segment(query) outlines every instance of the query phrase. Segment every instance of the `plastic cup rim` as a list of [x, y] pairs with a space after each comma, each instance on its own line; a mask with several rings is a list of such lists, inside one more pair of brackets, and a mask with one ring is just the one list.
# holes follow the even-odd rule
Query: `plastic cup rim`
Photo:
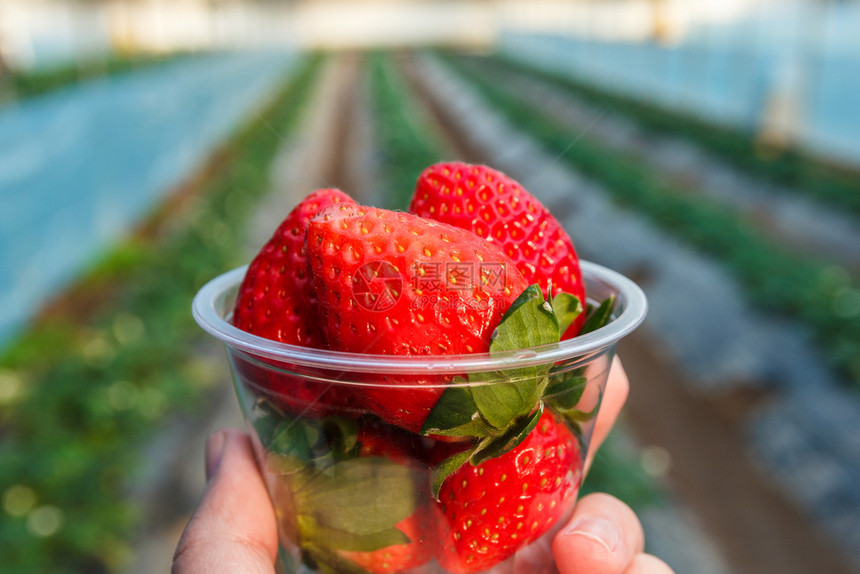
[[647, 301], [644, 293], [638, 285], [620, 273], [594, 263], [581, 260], [580, 265], [586, 282], [600, 281], [611, 286], [618, 293], [617, 298], [621, 311], [609, 324], [590, 333], [553, 344], [501, 353], [481, 353], [461, 355], [399, 356], [366, 354], [318, 349], [281, 343], [251, 334], [236, 327], [220, 314], [216, 305], [232, 289], [240, 284], [246, 272], [247, 265], [226, 272], [212, 279], [197, 292], [192, 303], [192, 315], [201, 328], [224, 343], [229, 348], [245, 352], [254, 356], [300, 366], [327, 370], [389, 374], [435, 373], [439, 375], [497, 371], [556, 363], [590, 355], [605, 350], [636, 329], [643, 321], [647, 312]]

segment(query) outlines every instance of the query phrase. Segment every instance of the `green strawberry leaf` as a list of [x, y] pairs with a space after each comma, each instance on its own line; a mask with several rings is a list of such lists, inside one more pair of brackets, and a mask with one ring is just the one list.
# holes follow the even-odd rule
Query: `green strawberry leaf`
[[555, 314], [551, 305], [547, 304], [541, 291], [537, 284], [533, 284], [524, 290], [511, 305], [501, 319], [492, 336], [490, 347], [490, 353], [510, 351], [557, 342], [559, 338], [559, 321]]
[[284, 419], [277, 427], [266, 446], [269, 452], [282, 455], [291, 455], [301, 460], [309, 461], [315, 458], [314, 446], [320, 438], [319, 429], [303, 423], [297, 419]]
[[557, 413], [566, 418], [570, 422], [580, 423], [581, 422], [587, 422], [593, 419], [597, 414], [599, 408], [597, 405], [595, 408], [587, 412], [576, 409], [558, 410]]
[[311, 471], [328, 467], [340, 460], [353, 456], [357, 443], [357, 426], [355, 421], [339, 417], [330, 417], [314, 421], [309, 421], [281, 412], [272, 403], [262, 398], [255, 406], [254, 426], [268, 454], [266, 463], [269, 471], [278, 474], [293, 474], [305, 470]]
[[518, 419], [531, 411], [540, 398], [542, 387], [541, 383], [547, 380], [546, 376], [538, 378], [537, 373], [534, 378], [511, 383], [502, 382], [478, 385], [471, 388], [471, 392], [480, 414], [491, 425], [500, 431], [504, 432]]
[[278, 428], [283, 421], [285, 416], [272, 402], [264, 398], [259, 398], [252, 409], [253, 415], [253, 426], [264, 447], [268, 449]]
[[374, 534], [392, 527], [412, 514], [420, 503], [417, 471], [382, 457], [367, 457], [341, 461], [316, 475], [302, 491], [296, 493], [298, 514], [310, 514], [317, 523], [327, 528], [360, 535]]
[[339, 461], [354, 457], [357, 444], [357, 427], [355, 422], [336, 417], [332, 417], [313, 422], [286, 417], [278, 426], [268, 444], [267, 468], [277, 474], [291, 474], [306, 470], [310, 473], [330, 467]]
[[612, 314], [614, 311], [616, 300], [616, 296], [613, 294], [596, 307], [589, 305], [586, 320], [580, 332], [581, 335], [594, 331], [608, 324], [612, 319]]
[[472, 455], [474, 449], [469, 449], [456, 454], [436, 465], [431, 472], [430, 483], [432, 496], [435, 500], [439, 500], [438, 496], [442, 485], [446, 479], [468, 461]]
[[[447, 436], [471, 436], [482, 437], [494, 432], [491, 426], [481, 418], [476, 404], [469, 389], [462, 386], [452, 386], [447, 388], [434, 406], [421, 428], [420, 434], [425, 435], [433, 434]], [[463, 381], [455, 379], [455, 383]]]
[[301, 517], [299, 523], [303, 541], [308, 541], [323, 546], [334, 549], [361, 552], [370, 552], [394, 545], [408, 544], [411, 540], [407, 535], [395, 527], [391, 527], [380, 531], [368, 534], [358, 534], [325, 527], [317, 522], [311, 517]]
[[551, 304], [559, 323], [559, 333], [564, 334], [569, 327], [583, 311], [582, 302], [574, 295], [564, 292], [560, 292], [551, 298]]
[[543, 400], [555, 410], [565, 410], [574, 408], [578, 403], [581, 398], [586, 386], [587, 381], [587, 377], [581, 374], [581, 369], [576, 369], [571, 372], [550, 374], [550, 381], [544, 393]]
[[[532, 412], [540, 397], [547, 382], [546, 374], [550, 368], [546, 365], [507, 370], [503, 372], [474, 373], [469, 376], [469, 381], [476, 384], [470, 388], [473, 399], [481, 416], [492, 426], [503, 431], [507, 430], [513, 421]], [[515, 300], [502, 318], [493, 334], [490, 346], [490, 354], [516, 350], [559, 342], [559, 322], [551, 306], [545, 300], [537, 284], [530, 286]], [[496, 382], [500, 379], [507, 379], [507, 382]]]
[[539, 407], [530, 415], [517, 420], [508, 430], [504, 435], [493, 439], [488, 438], [481, 442], [474, 450], [472, 455], [469, 460], [472, 465], [477, 466], [488, 460], [502, 455], [514, 449], [527, 438], [528, 434], [533, 430], [543, 412], [543, 404], [539, 402]]

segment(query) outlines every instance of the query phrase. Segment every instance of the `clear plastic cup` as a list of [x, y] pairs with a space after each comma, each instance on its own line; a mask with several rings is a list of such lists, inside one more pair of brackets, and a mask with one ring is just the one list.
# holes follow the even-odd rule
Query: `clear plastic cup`
[[[647, 307], [644, 293], [626, 277], [593, 263], [580, 262], [590, 302], [595, 305], [614, 295], [615, 304], [611, 322], [593, 332], [555, 344], [503, 353], [450, 356], [384, 356], [337, 352], [281, 344], [246, 333], [230, 324], [234, 301], [246, 268], [237, 268], [210, 281], [194, 298], [193, 315], [202, 328], [225, 343], [241, 408], [247, 421], [278, 520], [280, 545], [279, 572], [554, 572], [548, 542], [571, 514], [583, 477], [583, 465], [617, 342], [643, 322]], [[485, 396], [487, 390], [506, 392], [537, 378], [546, 377], [547, 389], [560, 382], [564, 392], [542, 401], [506, 434], [443, 480], [445, 467], [477, 443], [473, 440], [403, 429], [368, 409], [368, 399], [382, 395], [402, 409], [449, 392]], [[521, 441], [513, 449], [493, 458], [493, 450], [515, 435]]]

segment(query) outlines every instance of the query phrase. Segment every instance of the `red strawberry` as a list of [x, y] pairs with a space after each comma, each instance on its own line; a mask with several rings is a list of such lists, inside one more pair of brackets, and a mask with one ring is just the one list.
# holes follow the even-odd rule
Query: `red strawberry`
[[[239, 290], [233, 316], [234, 325], [250, 333], [279, 342], [310, 347], [327, 348], [316, 317], [317, 303], [309, 280], [304, 246], [308, 220], [323, 208], [340, 203], [355, 203], [347, 195], [337, 189], [321, 189], [310, 194], [290, 212], [249, 266]], [[290, 371], [290, 366], [271, 361], [272, 369], [237, 355], [235, 367], [239, 376], [272, 393], [275, 400], [289, 411], [318, 415], [326, 414], [329, 405], [339, 402], [334, 388], [272, 370], [281, 366]]]
[[316, 303], [307, 274], [307, 267], [304, 244], [308, 221], [322, 209], [337, 203], [353, 203], [352, 199], [337, 189], [321, 189], [310, 194], [290, 212], [249, 266], [240, 288], [234, 311], [233, 322], [235, 326], [256, 335], [284, 343], [321, 348], [327, 347], [316, 320]]
[[[433, 558], [435, 546], [430, 537], [433, 509], [429, 503], [429, 492], [423, 491], [418, 494], [423, 501], [412, 515], [398, 523], [395, 527], [410, 539], [410, 543], [388, 546], [371, 552], [358, 552], [342, 551], [341, 554], [368, 571], [381, 574], [405, 571], [429, 562]], [[416, 466], [423, 456], [421, 443], [415, 443], [416, 437], [404, 432], [398, 432], [392, 427], [384, 427], [380, 425], [365, 425], [358, 431], [359, 456], [366, 457], [381, 456], [405, 466]]]
[[401, 465], [416, 465], [424, 467], [428, 456], [426, 444], [421, 438], [397, 428], [370, 420], [363, 423], [357, 431], [356, 440], [358, 444], [358, 456], [365, 457], [382, 456]]
[[[500, 171], [484, 166], [452, 162], [436, 164], [425, 169], [419, 177], [409, 211], [414, 214], [444, 222], [473, 232], [496, 245], [513, 260], [529, 284], [537, 283], [545, 290], [551, 280], [553, 294], [563, 291], [575, 296], [585, 305], [585, 289], [576, 252], [570, 238], [561, 225], [543, 205], [517, 182]], [[563, 338], [574, 337], [579, 331], [586, 319], [583, 311], [567, 330]]]
[[[567, 426], [547, 408], [534, 429], [523, 442], [511, 451], [476, 466], [466, 463], [445, 480], [439, 492], [439, 504], [444, 515], [441, 527], [438, 560], [446, 570], [459, 573], [481, 572], [510, 557], [520, 548], [534, 541], [551, 528], [562, 516], [577, 492], [581, 478], [582, 460], [579, 442]], [[450, 446], [442, 445], [443, 457], [450, 453]]]
[[[527, 284], [512, 262], [501, 252], [470, 232], [408, 214], [368, 207], [341, 205], [323, 211], [311, 221], [308, 232], [307, 249], [324, 332], [332, 349], [362, 353], [400, 355], [442, 355], [484, 352], [488, 350], [492, 333], [505, 311]], [[443, 390], [441, 377], [417, 376], [377, 382], [409, 384], [400, 393], [384, 387], [365, 386], [356, 398], [385, 420], [414, 432], [418, 431]], [[436, 384], [432, 388], [416, 389], [415, 384]]]
[[432, 560], [434, 547], [427, 535], [428, 526], [432, 519], [432, 508], [428, 505], [423, 505], [414, 514], [397, 524], [396, 528], [411, 539], [409, 543], [385, 547], [381, 549], [369, 552], [356, 552], [342, 551], [341, 554], [369, 572], [381, 574], [402, 572], [422, 565]]

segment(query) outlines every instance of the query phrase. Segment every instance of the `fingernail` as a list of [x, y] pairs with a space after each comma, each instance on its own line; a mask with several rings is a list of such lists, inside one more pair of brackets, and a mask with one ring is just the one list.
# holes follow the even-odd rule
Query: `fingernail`
[[613, 553], [620, 539], [620, 534], [614, 523], [602, 517], [585, 517], [574, 522], [565, 529], [564, 535], [578, 535], [585, 536], [598, 542], [606, 548], [608, 552]]
[[219, 466], [225, 449], [227, 437], [226, 431], [221, 430], [210, 435], [206, 443], [205, 458], [206, 477], [207, 481], [211, 479], [213, 475], [217, 472]]

